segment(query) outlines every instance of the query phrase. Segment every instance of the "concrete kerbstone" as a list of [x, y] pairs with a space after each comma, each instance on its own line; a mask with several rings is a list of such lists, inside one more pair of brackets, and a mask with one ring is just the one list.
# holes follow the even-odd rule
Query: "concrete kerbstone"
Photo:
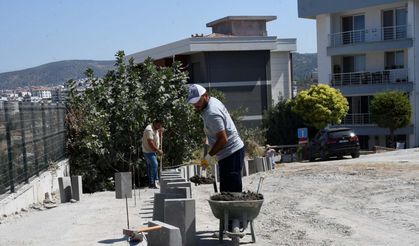
[[176, 194], [180, 194], [181, 196], [181, 198], [191, 198], [191, 193], [190, 188], [186, 187], [177, 187], [173, 188], [168, 188], [167, 187], [166, 192], [171, 194], [175, 193]]
[[249, 165], [248, 160], [244, 160], [244, 166], [242, 168], [242, 174], [243, 178], [244, 176], [248, 176], [249, 174]]
[[179, 228], [182, 239], [182, 246], [192, 246], [196, 245], [195, 242], [196, 231], [195, 208], [195, 199], [166, 199], [164, 203], [164, 222]]
[[164, 221], [164, 203], [165, 199], [174, 199], [183, 198], [182, 195], [183, 194], [171, 193], [155, 193], [154, 196], [153, 215], [153, 220], [157, 220], [165, 222]]
[[192, 194], [192, 183], [190, 182], [177, 182], [173, 183], [167, 183], [167, 188], [180, 188], [185, 187], [190, 189], [190, 195], [191, 199], [193, 197]]
[[165, 178], [161, 178], [160, 183], [160, 191], [161, 193], [165, 193], [166, 191], [167, 183], [181, 182], [185, 182], [186, 180], [183, 178], [178, 177], [174, 178], [169, 177]]
[[61, 203], [65, 203], [70, 201], [72, 198], [72, 192], [71, 181], [70, 177], [59, 177], [58, 180], [60, 195], [60, 197]]
[[147, 245], [150, 246], [181, 246], [182, 244], [182, 240], [179, 228], [176, 227], [166, 223], [159, 221], [150, 221], [148, 224], [149, 227], [154, 226], [163, 226], [162, 229], [148, 232], [147, 237]]
[[72, 194], [72, 198], [77, 201], [80, 201], [83, 191], [82, 193], [82, 176], [72, 176], [71, 179]]
[[115, 191], [116, 199], [124, 199], [125, 197], [130, 198], [132, 197], [132, 177], [131, 172], [117, 172], [119, 173], [115, 173]]

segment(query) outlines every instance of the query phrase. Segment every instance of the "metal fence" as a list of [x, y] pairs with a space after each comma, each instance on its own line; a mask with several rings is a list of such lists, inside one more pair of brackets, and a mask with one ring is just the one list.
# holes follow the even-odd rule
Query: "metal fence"
[[18, 186], [28, 182], [34, 176], [39, 175], [40, 171], [47, 169], [50, 163], [64, 157], [65, 153], [65, 107], [61, 104], [46, 104], [19, 102], [0, 102], [0, 195], [9, 192], [14, 192]]

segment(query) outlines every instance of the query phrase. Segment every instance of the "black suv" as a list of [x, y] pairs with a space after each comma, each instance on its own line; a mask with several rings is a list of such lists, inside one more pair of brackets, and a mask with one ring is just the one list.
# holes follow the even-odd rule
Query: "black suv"
[[353, 130], [349, 128], [327, 128], [319, 131], [309, 145], [309, 157], [310, 161], [314, 161], [316, 158], [320, 158], [323, 160], [325, 160], [332, 156], [337, 156], [339, 159], [345, 155], [351, 155], [353, 159], [359, 157], [360, 146], [358, 138], [355, 134]]

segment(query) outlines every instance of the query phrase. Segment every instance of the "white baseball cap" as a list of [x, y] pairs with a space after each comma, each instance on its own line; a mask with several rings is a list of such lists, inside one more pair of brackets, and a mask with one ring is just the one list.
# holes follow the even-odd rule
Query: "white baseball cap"
[[193, 84], [189, 86], [188, 97], [188, 103], [193, 104], [197, 103], [202, 95], [206, 93], [206, 89], [200, 85], [196, 84]]

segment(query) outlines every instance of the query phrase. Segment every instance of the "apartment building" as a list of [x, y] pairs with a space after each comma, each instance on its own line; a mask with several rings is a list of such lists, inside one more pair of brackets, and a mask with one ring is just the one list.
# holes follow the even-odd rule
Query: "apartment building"
[[268, 108], [281, 97], [290, 98], [292, 94], [291, 52], [296, 50], [296, 39], [280, 39], [275, 36], [268, 36], [267, 27], [267, 22], [276, 20], [276, 16], [228, 16], [205, 24], [212, 29], [212, 33], [207, 35], [199, 34], [194, 34], [189, 38], [184, 39], [129, 55], [126, 58], [134, 57], [136, 63], [141, 63], [148, 57], [154, 58], [156, 64], [162, 66], [170, 66], [174, 60], [179, 61], [188, 70], [190, 78], [189, 83], [197, 83], [207, 88], [214, 88], [224, 93], [228, 110], [243, 108], [248, 110], [243, 119], [247, 126], [256, 126], [260, 125], [263, 113]]
[[348, 100], [350, 108], [348, 114], [341, 124], [353, 128], [360, 137], [361, 148], [370, 149], [375, 145], [386, 146], [389, 129], [378, 128], [371, 120], [369, 106], [373, 95], [377, 93], [392, 90], [404, 91], [408, 96], [413, 107], [412, 125], [396, 131], [397, 141], [406, 143], [406, 147], [414, 147], [419, 145], [419, 116], [418, 112], [419, 100], [418, 94], [419, 90], [419, 30], [419, 0], [398, 1], [394, 0], [364, 0], [360, 1], [326, 0], [298, 0], [298, 8], [299, 18], [315, 19], [317, 28], [318, 78], [320, 83], [326, 83], [340, 90]]

